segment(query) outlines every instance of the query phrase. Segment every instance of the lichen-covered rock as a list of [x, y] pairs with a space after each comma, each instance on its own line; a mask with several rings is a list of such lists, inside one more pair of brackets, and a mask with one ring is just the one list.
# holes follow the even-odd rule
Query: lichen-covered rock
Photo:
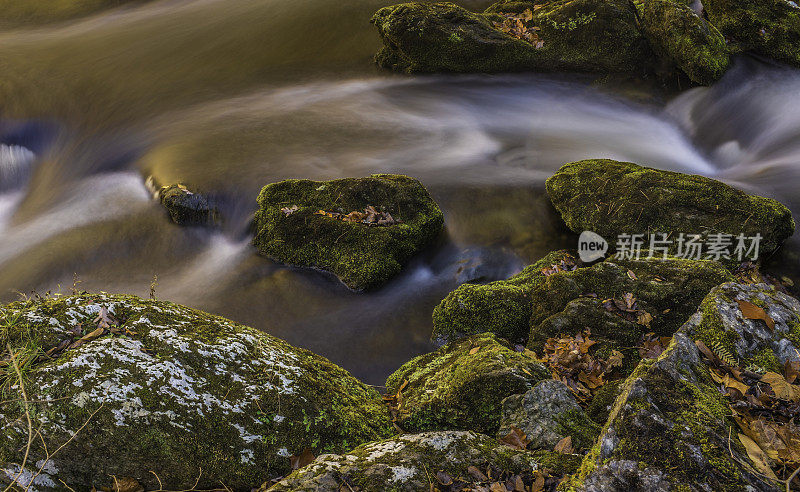
[[[620, 260], [612, 258], [591, 267], [552, 273], [530, 291], [531, 313], [528, 347], [535, 351], [540, 351], [548, 338], [562, 335], [573, 336], [586, 328], [591, 329], [591, 338], [598, 342], [592, 349], [606, 356], [613, 349], [623, 351], [627, 364], [635, 364], [638, 360], [638, 352], [634, 349], [643, 334], [651, 331], [660, 336], [668, 336], [675, 332], [698, 307], [710, 290], [720, 284], [733, 279], [730, 273], [719, 263], [707, 260], [662, 259]], [[631, 294], [636, 303], [634, 313], [610, 311], [603, 301], [607, 299], [622, 301], [626, 294]], [[646, 319], [639, 319], [645, 313], [650, 316]]]
[[[380, 9], [372, 19], [385, 43], [375, 61], [382, 67], [405, 72], [481, 72], [528, 71], [641, 72], [653, 63], [653, 56], [646, 40], [637, 28], [634, 9], [628, 2], [621, 0], [559, 0], [552, 2], [499, 2], [483, 13], [472, 13], [452, 3], [405, 3]], [[522, 21], [529, 32], [536, 32], [535, 37], [524, 39], [509, 34], [498, 27], [511, 15], [522, 14], [527, 9], [531, 10], [531, 19]]]
[[[265, 334], [218, 317], [166, 302], [142, 300], [136, 297], [101, 294], [61, 297], [32, 302], [16, 302], [0, 309], [2, 347], [9, 343], [20, 361], [25, 361], [24, 382], [36, 435], [18, 484], [24, 489], [39, 469], [35, 490], [66, 490], [61, 481], [78, 491], [113, 486], [113, 476], [134, 478], [149, 489], [184, 490], [196, 484], [201, 490], [225, 484], [232, 489], [244, 489], [291, 471], [289, 456], [309, 448], [315, 453], [342, 452], [362, 443], [392, 435], [388, 413], [378, 393], [323, 358]], [[6, 485], [19, 472], [29, 434], [19, 392], [13, 373], [0, 373], [5, 403], [0, 409], [0, 485]], [[78, 347], [70, 343], [92, 333]], [[52, 457], [45, 462], [45, 445]], [[105, 326], [103, 335], [94, 331]], [[49, 351], [52, 357], [38, 357]]]
[[157, 193], [159, 199], [162, 204], [167, 210], [172, 221], [179, 225], [212, 225], [219, 221], [219, 213], [215, 205], [206, 196], [192, 191], [182, 184], [175, 184], [162, 187]]
[[634, 3], [639, 14], [639, 19], [642, 30], [660, 59], [670, 61], [685, 73], [693, 81], [699, 84], [709, 85], [722, 77], [729, 65], [729, 52], [725, 39], [718, 30], [696, 14], [694, 10], [686, 4], [670, 0], [638, 0]]
[[[754, 467], [739, 440], [730, 438], [730, 432], [737, 429], [728, 403], [711, 377], [694, 341], [703, 341], [718, 351], [729, 350], [738, 357], [740, 366], [771, 370], [779, 363], [799, 359], [795, 350], [800, 332], [800, 302], [763, 284], [749, 285], [726, 283], [713, 290], [703, 302], [701, 309], [676, 333], [670, 346], [657, 360], [644, 360], [625, 383], [597, 445], [585, 459], [580, 472], [573, 476], [569, 488], [588, 491], [625, 490], [706, 490], [733, 491], [744, 490], [767, 491], [781, 490], [783, 485], [769, 480]], [[742, 316], [737, 299], [759, 305], [775, 320], [775, 329], [771, 332], [763, 325], [764, 321], [747, 319]]]
[[501, 401], [508, 396], [525, 392], [541, 380], [548, 378], [549, 373], [542, 365], [523, 353], [516, 352], [489, 332], [451, 343], [434, 352], [422, 355], [408, 362], [387, 378], [386, 387], [390, 394], [400, 393], [398, 423], [405, 431], [414, 432], [447, 429], [461, 429], [493, 434], [497, 431], [500, 421]]
[[590, 419], [578, 404], [569, 388], [560, 381], [549, 379], [540, 382], [526, 393], [507, 397], [502, 403], [501, 425], [497, 435], [501, 439], [515, 428], [522, 430], [530, 441], [529, 448], [551, 450], [563, 439], [570, 436], [573, 448], [577, 450], [590, 448], [599, 435], [600, 427]]
[[631, 163], [600, 159], [568, 163], [546, 181], [546, 189], [554, 205], [570, 228], [579, 233], [585, 230], [594, 231], [613, 243], [620, 234], [671, 234], [673, 251], [677, 247], [679, 234], [726, 234], [749, 237], [761, 234], [760, 251], [762, 256], [776, 250], [784, 240], [793, 234], [795, 225], [790, 210], [775, 200], [748, 194], [710, 178], [648, 168]]
[[[471, 466], [484, 471], [489, 467], [527, 477], [535, 470], [547, 468], [559, 472], [568, 472], [576, 467], [575, 456], [550, 453], [532, 453], [511, 448], [483, 435], [467, 431], [441, 431], [403, 435], [379, 442], [365, 444], [343, 455], [325, 455], [317, 457], [311, 464], [296, 471], [270, 488], [270, 492], [288, 491], [305, 492], [336, 492], [349, 489], [367, 492], [402, 491], [432, 491], [432, 484], [438, 484], [436, 472], [442, 472], [455, 481], [463, 482], [463, 486], [486, 484], [468, 471]], [[266, 483], [260, 491], [265, 492], [268, 488]]]
[[[419, 181], [406, 176], [381, 174], [363, 178], [351, 178], [322, 182], [306, 180], [288, 180], [264, 186], [258, 198], [259, 209], [255, 216], [255, 237], [253, 242], [261, 254], [292, 265], [318, 268], [333, 273], [352, 290], [362, 290], [378, 287], [400, 272], [405, 263], [415, 254], [435, 240], [443, 230], [443, 213]], [[381, 214], [382, 222], [370, 223], [352, 219], [354, 213], [361, 215], [369, 206]]]
[[800, 7], [795, 0], [702, 0], [703, 7], [711, 22], [727, 37], [736, 41], [741, 48], [754, 51], [768, 57], [800, 67]]
[[438, 342], [453, 341], [465, 336], [486, 332], [491, 332], [514, 342], [524, 342], [528, 337], [531, 307], [529, 294], [533, 287], [544, 280], [545, 274], [541, 271], [565, 264], [574, 267], [577, 261], [568, 251], [555, 251], [527, 267], [520, 273], [505, 280], [492, 282], [484, 285], [468, 284], [462, 285], [452, 292], [434, 309], [432, 339]]

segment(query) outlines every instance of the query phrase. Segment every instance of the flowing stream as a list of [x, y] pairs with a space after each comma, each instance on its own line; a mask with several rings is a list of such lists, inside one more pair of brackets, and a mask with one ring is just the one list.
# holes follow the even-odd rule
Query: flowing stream
[[[744, 189], [778, 199], [800, 214], [800, 72], [741, 57], [718, 85], [668, 95], [641, 85], [598, 85], [581, 75], [401, 76], [378, 72], [370, 62], [380, 43], [368, 18], [385, 2], [370, 0], [319, 1], [257, 0], [162, 0], [132, 4], [71, 22], [0, 29], [0, 301], [15, 300], [20, 293], [71, 292], [77, 276], [77, 289], [148, 295], [157, 274], [156, 296], [229, 317], [325, 355], [367, 382], [378, 385], [405, 360], [430, 349], [431, 312], [436, 304], [462, 281], [503, 279], [552, 249], [575, 246], [576, 237], [564, 228], [543, 191], [543, 181], [564, 163], [585, 158], [603, 157], [714, 177]], [[261, 186], [286, 178], [329, 179], [377, 172], [405, 173], [421, 179], [444, 210], [448, 234], [437, 247], [416, 258], [403, 274], [377, 293], [353, 294], [330, 277], [313, 271], [287, 268], [256, 255], [249, 243], [248, 228]], [[225, 222], [218, 229], [182, 228], [171, 224], [144, 184], [150, 175], [159, 183], [186, 182], [219, 197]], [[800, 283], [800, 242], [796, 235], [772, 261], [775, 271]]]

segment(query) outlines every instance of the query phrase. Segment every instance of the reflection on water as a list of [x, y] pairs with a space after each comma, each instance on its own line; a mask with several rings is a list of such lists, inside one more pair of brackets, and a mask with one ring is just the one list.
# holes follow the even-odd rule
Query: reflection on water
[[[0, 33], [0, 100], [6, 123], [0, 123], [0, 300], [14, 299], [14, 291], [70, 289], [76, 272], [84, 289], [148, 295], [154, 274], [158, 276], [156, 296], [224, 315], [321, 353], [374, 385], [412, 356], [430, 349], [431, 309], [460, 282], [505, 278], [552, 249], [573, 246], [576, 239], [561, 223], [543, 192], [543, 181], [565, 162], [592, 157], [605, 157], [716, 177], [782, 201], [800, 211], [800, 157], [799, 74], [743, 60], [713, 89], [693, 89], [664, 104], [657, 93], [645, 104], [596, 87], [581, 77], [553, 75], [402, 77], [376, 73], [368, 61], [379, 43], [367, 21], [382, 1], [319, 2], [196, 0], [156, 1], [66, 24]], [[403, 274], [378, 292], [354, 295], [330, 277], [313, 271], [287, 268], [257, 256], [249, 244], [248, 226], [261, 185], [290, 177], [321, 179], [364, 175], [376, 172], [398, 172], [416, 176], [428, 187], [445, 212], [448, 230], [440, 245], [415, 259]], [[151, 174], [160, 183], [183, 181], [220, 196], [225, 223], [217, 230], [174, 227], [146, 190], [143, 179]], [[797, 276], [799, 244], [793, 243], [780, 258], [782, 270]]]

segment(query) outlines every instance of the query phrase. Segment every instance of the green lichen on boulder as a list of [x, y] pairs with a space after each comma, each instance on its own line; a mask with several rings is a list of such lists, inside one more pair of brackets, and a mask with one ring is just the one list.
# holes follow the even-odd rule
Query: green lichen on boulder
[[[253, 243], [261, 254], [291, 265], [311, 267], [331, 272], [352, 290], [364, 290], [378, 287], [399, 273], [407, 261], [415, 254], [435, 240], [443, 230], [443, 214], [420, 182], [407, 176], [380, 174], [364, 178], [351, 178], [322, 182], [306, 180], [289, 180], [264, 186], [258, 198], [259, 209], [255, 216], [255, 236]], [[321, 211], [345, 216], [353, 212], [362, 212], [368, 207], [373, 207], [382, 213], [389, 213], [393, 220], [390, 224], [382, 225], [343, 220], [317, 213]]]
[[727, 403], [710, 376], [693, 341], [682, 329], [665, 352], [656, 360], [644, 360], [625, 383], [597, 445], [585, 459], [579, 471], [561, 486], [562, 490], [596, 491], [601, 490], [699, 490], [734, 491], [745, 490], [768, 491], [778, 490], [778, 484], [769, 481], [753, 466], [738, 439], [730, 439], [729, 432], [737, 428]]
[[741, 49], [752, 50], [762, 55], [800, 67], [800, 6], [793, 0], [701, 0], [709, 19], [726, 37], [735, 40]]
[[[636, 26], [635, 12], [631, 4], [622, 0], [559, 0], [534, 6], [536, 2], [512, 2], [495, 4], [483, 13], [473, 13], [449, 2], [429, 3], [405, 3], [380, 9], [372, 19], [385, 45], [375, 58], [379, 66], [403, 72], [481, 72], [485, 73], [515, 71], [574, 71], [607, 73], [624, 72], [642, 72], [653, 63], [653, 56], [646, 40]], [[532, 19], [525, 21], [526, 28], [536, 32], [536, 39], [527, 40], [513, 36], [498, 28], [506, 19], [502, 14], [519, 14], [526, 9], [532, 10]]]
[[669, 0], [636, 0], [635, 4], [642, 30], [660, 59], [670, 61], [684, 72], [693, 81], [699, 84], [708, 85], [720, 79], [729, 66], [729, 52], [725, 39], [717, 29], [699, 16], [687, 5]]
[[520, 273], [505, 280], [492, 282], [484, 285], [464, 284], [449, 294], [434, 310], [432, 339], [438, 341], [452, 341], [468, 335], [486, 332], [491, 332], [514, 342], [523, 342], [527, 339], [531, 309], [529, 294], [533, 287], [544, 280], [545, 276], [542, 270], [558, 265], [563, 261], [574, 264], [575, 259], [568, 251], [555, 251], [527, 267]]
[[182, 184], [173, 184], [159, 189], [157, 193], [158, 198], [167, 211], [172, 221], [179, 225], [213, 225], [219, 221], [219, 213], [212, 201], [204, 195], [191, 190]]
[[[113, 486], [113, 477], [133, 477], [148, 489], [206, 489], [225, 485], [239, 491], [291, 471], [289, 456], [310, 448], [314, 453], [343, 452], [359, 444], [389, 436], [393, 433], [387, 410], [378, 393], [325, 359], [260, 332], [224, 319], [167, 302], [143, 300], [137, 297], [100, 294], [72, 296], [13, 303], [0, 309], [0, 342], [25, 359], [24, 379], [34, 429], [38, 429], [23, 471], [19, 475], [29, 434], [15, 376], [5, 371], [2, 399], [8, 402], [0, 408], [0, 485], [6, 486], [15, 477], [23, 490], [40, 469], [34, 483], [36, 490], [67, 490], [60, 481], [76, 490]], [[77, 347], [70, 344], [106, 323], [105, 333], [96, 338], [90, 337]], [[39, 356], [51, 350], [52, 358]], [[53, 455], [46, 462], [46, 449]]]
[[[733, 279], [730, 273], [719, 263], [706, 260], [663, 259], [619, 260], [611, 258], [591, 267], [554, 273], [548, 276], [530, 291], [531, 313], [528, 347], [535, 351], [541, 351], [547, 339], [561, 335], [573, 336], [587, 328], [591, 329], [591, 338], [598, 342], [591, 350], [609, 353], [614, 349], [622, 351], [628, 364], [638, 363], [638, 352], [634, 349], [643, 334], [651, 331], [660, 336], [671, 336], [698, 307], [710, 290], [722, 283]], [[626, 294], [631, 294], [636, 302], [636, 312], [629, 318], [615, 311], [610, 311], [602, 304], [605, 299], [623, 300]], [[646, 313], [653, 318], [646, 321], [638, 319], [640, 314]]]
[[485, 472], [489, 466], [499, 471], [530, 477], [535, 470], [547, 468], [558, 473], [568, 473], [577, 467], [576, 458], [571, 455], [557, 455], [553, 453], [532, 453], [515, 449], [502, 444], [487, 436], [468, 431], [440, 431], [403, 435], [382, 441], [365, 444], [343, 455], [325, 455], [317, 457], [311, 464], [294, 472], [270, 488], [267, 483], [260, 491], [279, 492], [283, 491], [304, 492], [337, 492], [341, 490], [357, 490], [365, 492], [406, 491], [411, 492], [433, 490], [433, 484], [442, 483], [436, 479], [438, 471], [471, 489], [484, 490], [489, 480], [482, 481], [473, 473], [468, 472], [471, 466]]
[[613, 242], [620, 234], [670, 234], [673, 250], [677, 247], [679, 234], [729, 234], [735, 237], [742, 233], [746, 238], [761, 234], [760, 255], [766, 255], [776, 250], [782, 242], [793, 234], [795, 226], [790, 210], [773, 199], [750, 195], [718, 181], [704, 177], [654, 169], [627, 162], [599, 159], [568, 163], [546, 181], [546, 189], [553, 203], [570, 229], [579, 233], [585, 230], [593, 231]]
[[538, 382], [549, 377], [549, 373], [542, 365], [523, 353], [515, 351], [492, 334], [485, 333], [451, 343], [434, 352], [422, 355], [408, 362], [386, 380], [387, 391], [393, 395], [401, 391], [398, 424], [407, 432], [448, 429], [459, 429], [494, 434], [498, 429], [500, 423], [501, 401], [508, 396], [525, 392]]

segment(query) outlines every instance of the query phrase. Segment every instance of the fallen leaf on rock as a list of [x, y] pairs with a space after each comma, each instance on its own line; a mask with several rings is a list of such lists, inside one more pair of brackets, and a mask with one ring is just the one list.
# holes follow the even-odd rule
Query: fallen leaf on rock
[[531, 442], [523, 431], [515, 426], [512, 426], [510, 431], [507, 435], [500, 439], [500, 443], [501, 442], [517, 449], [523, 450], [527, 448], [527, 445]]
[[305, 448], [300, 455], [293, 455], [289, 457], [292, 469], [293, 470], [299, 469], [304, 467], [314, 461], [315, 457], [313, 453], [309, 448]]
[[540, 492], [544, 490], [545, 480], [545, 476], [538, 470], [534, 472], [534, 480], [530, 490], [533, 492]]
[[637, 280], [637, 277], [633, 271], [629, 270], [627, 272], [627, 276], [632, 280]]
[[570, 454], [574, 451], [573, 449], [571, 436], [567, 436], [558, 442], [554, 448], [555, 452], [563, 454]]
[[737, 300], [737, 302], [744, 318], [749, 319], [757, 320], [759, 319], [764, 321], [770, 332], [774, 331], [775, 324], [773, 319], [768, 315], [764, 309], [750, 302], [741, 300]]
[[144, 488], [136, 479], [129, 477], [119, 477], [113, 476], [114, 481], [113, 492], [144, 492]]
[[508, 490], [505, 485], [499, 482], [494, 482], [490, 487], [490, 492], [508, 492]]
[[480, 470], [476, 467], [472, 465], [468, 467], [468, 473], [476, 480], [482, 482], [488, 481], [489, 480], [487, 476]]
[[287, 216], [291, 215], [300, 209], [297, 205], [293, 205], [290, 207], [285, 207], [281, 208], [281, 212], [282, 212]]
[[476, 346], [469, 351], [469, 355], [473, 355], [477, 353], [480, 349], [481, 348], [480, 346]]
[[777, 398], [796, 402], [800, 402], [800, 386], [788, 383], [782, 375], [772, 372], [767, 372], [762, 376], [760, 381], [770, 385]]
[[436, 476], [437, 481], [442, 485], [448, 486], [452, 484], [453, 484], [453, 480], [449, 474], [447, 472], [440, 470], [441, 471], [437, 471]]
[[765, 475], [770, 478], [777, 481], [778, 479], [774, 473], [769, 463], [769, 459], [762, 449], [758, 445], [758, 444], [749, 437], [744, 434], [739, 433], [738, 436], [740, 441], [745, 448], [748, 456], [758, 470]]

